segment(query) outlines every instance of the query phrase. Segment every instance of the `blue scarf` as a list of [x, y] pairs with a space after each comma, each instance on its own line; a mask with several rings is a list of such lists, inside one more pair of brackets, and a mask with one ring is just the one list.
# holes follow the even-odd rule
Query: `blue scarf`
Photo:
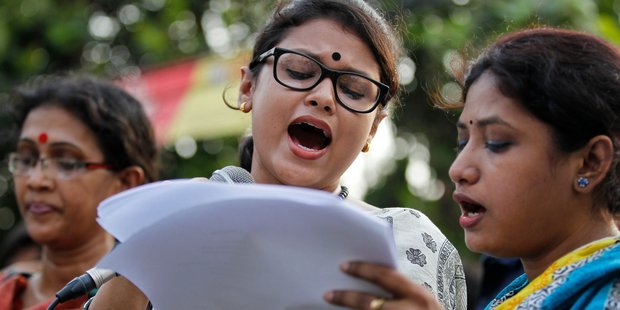
[[620, 309], [620, 237], [612, 237], [599, 240], [578, 249], [566, 255], [555, 262], [542, 274], [530, 283], [524, 274], [514, 280], [510, 285], [501, 291], [498, 296], [484, 309]]

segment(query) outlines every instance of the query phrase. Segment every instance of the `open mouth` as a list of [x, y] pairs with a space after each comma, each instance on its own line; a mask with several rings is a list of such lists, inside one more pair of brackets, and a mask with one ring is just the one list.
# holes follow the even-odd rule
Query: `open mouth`
[[463, 215], [466, 216], [475, 216], [485, 212], [486, 210], [484, 207], [478, 204], [468, 202], [464, 201], [460, 201], [460, 205], [463, 211]]
[[306, 149], [316, 151], [321, 150], [327, 147], [331, 142], [331, 136], [324, 130], [313, 125], [305, 122], [299, 122], [297, 123], [292, 123], [288, 128], [288, 132], [293, 142], [302, 147]]

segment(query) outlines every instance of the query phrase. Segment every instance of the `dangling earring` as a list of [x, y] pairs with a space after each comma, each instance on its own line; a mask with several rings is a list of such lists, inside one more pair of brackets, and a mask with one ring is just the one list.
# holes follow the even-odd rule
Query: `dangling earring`
[[365, 153], [369, 151], [370, 147], [370, 142], [367, 141], [364, 146], [363, 145], [362, 152], [364, 152]]
[[589, 184], [590, 183], [588, 178], [584, 177], [580, 177], [577, 179], [577, 183], [580, 188], [584, 188], [588, 186]]
[[240, 105], [239, 110], [244, 113], [247, 113], [251, 110], [246, 110], [246, 107], [247, 101], [243, 101]]

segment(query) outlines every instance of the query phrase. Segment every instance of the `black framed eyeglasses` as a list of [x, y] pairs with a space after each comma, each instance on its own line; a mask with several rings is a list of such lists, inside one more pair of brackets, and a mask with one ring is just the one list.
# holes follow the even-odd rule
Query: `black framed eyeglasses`
[[389, 91], [389, 86], [358, 73], [345, 71], [333, 70], [328, 68], [317, 60], [309, 56], [299, 52], [282, 48], [274, 47], [254, 59], [250, 64], [250, 69], [254, 69], [258, 64], [264, 61], [269, 56], [274, 56], [273, 75], [275, 79], [279, 84], [296, 91], [306, 91], [312, 89], [322, 81], [325, 77], [329, 77], [332, 81], [335, 92], [335, 97], [337, 102], [348, 110], [359, 113], [368, 113], [374, 111]]
[[41, 158], [29, 155], [24, 155], [17, 153], [9, 153], [8, 166], [10, 172], [15, 176], [31, 176], [39, 162], [41, 163], [41, 169], [47, 170], [49, 174], [48, 176], [64, 180], [70, 179], [77, 175], [80, 171], [100, 169], [112, 169], [112, 165], [104, 163], [89, 162], [68, 158], [57, 158], [53, 157], [47, 158]]

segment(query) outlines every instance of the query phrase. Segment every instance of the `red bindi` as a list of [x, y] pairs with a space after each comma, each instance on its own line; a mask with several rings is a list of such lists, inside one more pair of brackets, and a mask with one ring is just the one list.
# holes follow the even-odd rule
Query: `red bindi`
[[39, 143], [43, 143], [42, 144], [46, 143], [48, 139], [48, 135], [45, 133], [41, 133], [38, 138]]

